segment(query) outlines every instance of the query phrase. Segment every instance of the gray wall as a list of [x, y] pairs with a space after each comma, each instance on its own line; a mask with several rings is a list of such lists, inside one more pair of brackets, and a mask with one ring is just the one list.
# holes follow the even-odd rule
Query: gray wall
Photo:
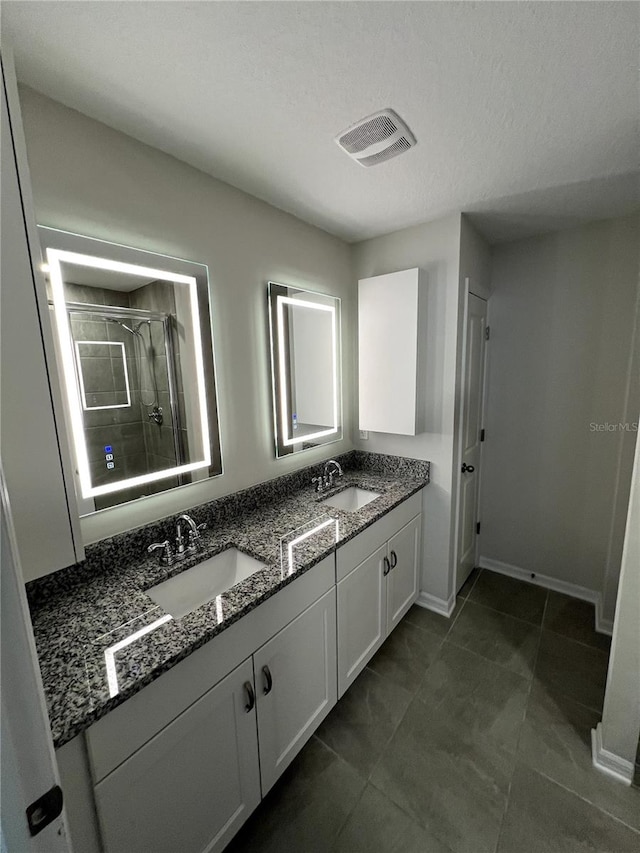
[[21, 104], [38, 223], [208, 264], [211, 284], [212, 313], [217, 365], [224, 475], [151, 497], [124, 508], [114, 508], [82, 520], [84, 542], [90, 542], [287, 472], [352, 448], [352, 410], [345, 406], [343, 441], [276, 460], [273, 451], [267, 305], [267, 281], [271, 279], [342, 297], [342, 320], [344, 401], [350, 400], [353, 393], [353, 310], [355, 302], [349, 246], [342, 241], [131, 138], [25, 88], [21, 88]]
[[414, 267], [425, 269], [427, 278], [427, 316], [423, 333], [426, 340], [425, 363], [425, 432], [416, 436], [400, 436], [370, 432], [369, 440], [357, 442], [361, 449], [431, 460], [431, 485], [424, 491], [422, 591], [442, 602], [450, 601], [454, 592], [455, 531], [454, 518], [457, 497], [458, 477], [454, 470], [454, 460], [457, 456], [457, 414], [455, 397], [461, 374], [460, 355], [465, 275], [482, 281], [482, 286], [488, 288], [488, 250], [463, 217], [458, 214], [360, 243], [354, 246], [355, 277], [359, 279]]
[[[493, 251], [493, 292], [490, 302], [491, 335], [489, 396], [487, 409], [482, 508], [482, 556], [545, 575], [598, 592], [606, 588], [604, 617], [612, 619], [636, 433], [620, 431], [616, 424], [634, 422], [640, 407], [640, 385], [637, 363], [632, 364], [632, 344], [638, 297], [639, 217], [634, 216], [592, 224], [577, 229], [500, 246]], [[616, 429], [593, 427], [609, 423]]]

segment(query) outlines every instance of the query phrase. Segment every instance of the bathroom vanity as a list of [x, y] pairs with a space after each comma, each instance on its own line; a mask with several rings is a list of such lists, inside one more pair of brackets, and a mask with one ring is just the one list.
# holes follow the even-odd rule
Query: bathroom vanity
[[[423, 488], [429, 481], [429, 463], [352, 452], [339, 458], [345, 474], [319, 494], [310, 483], [318, 465], [193, 510], [195, 520], [207, 523], [200, 553], [172, 566], [163, 566], [144, 546], [175, 531], [175, 518], [88, 547], [88, 562], [28, 585], [32, 614], [73, 841], [84, 853], [134, 851], [201, 853], [223, 849], [418, 596]], [[265, 567], [178, 619], [154, 601], [147, 593], [232, 547]], [[353, 488], [374, 496], [353, 510], [337, 508], [336, 503], [353, 501]]]

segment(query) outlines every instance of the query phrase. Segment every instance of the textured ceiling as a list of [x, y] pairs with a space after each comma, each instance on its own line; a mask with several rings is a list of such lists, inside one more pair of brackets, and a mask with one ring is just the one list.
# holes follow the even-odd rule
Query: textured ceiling
[[[640, 206], [638, 114], [639, 3], [315, 2], [3, 2], [3, 29], [13, 43], [19, 78], [39, 91], [350, 241], [381, 234], [458, 210], [471, 211], [478, 226], [492, 242], [561, 227], [580, 221], [625, 213]], [[398, 111], [417, 135], [418, 147], [391, 161], [366, 170], [348, 159], [333, 142], [333, 136], [363, 116], [388, 105]]]

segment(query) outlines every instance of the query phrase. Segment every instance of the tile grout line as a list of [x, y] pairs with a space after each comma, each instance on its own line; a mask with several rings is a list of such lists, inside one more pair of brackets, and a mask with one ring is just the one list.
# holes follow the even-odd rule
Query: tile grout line
[[[480, 659], [486, 663], [489, 663], [503, 670], [526, 680], [532, 682], [534, 677], [533, 672], [530, 677], [512, 669], [503, 664], [486, 657], [473, 649], [462, 645], [447, 637], [444, 641], [453, 647], [466, 652]], [[537, 626], [530, 626], [535, 628]]]
[[[365, 789], [367, 784], [371, 783], [371, 778], [391, 740], [395, 734], [407, 713], [411, 705], [416, 698], [420, 690], [428, 672], [440, 653], [447, 635], [453, 626], [453, 622], [444, 636], [440, 637], [433, 632], [415, 625], [409, 621], [408, 624], [419, 629], [423, 632], [436, 639], [439, 640], [436, 653], [432, 662], [427, 666], [417, 687], [411, 696], [405, 710], [400, 717], [399, 720], [388, 739], [386, 740], [379, 757], [366, 777], [362, 776], [359, 770], [322, 739], [322, 737], [318, 735], [317, 731], [312, 735], [343, 762], [353, 770], [359, 776], [365, 780]], [[382, 675], [369, 667], [369, 661], [357, 678], [366, 670], [367, 670], [376, 677], [384, 681], [395, 685], [394, 681], [386, 676]], [[401, 621], [402, 622], [406, 620], [406, 614]], [[342, 700], [343, 696], [338, 701], [336, 705]], [[390, 635], [385, 642], [389, 640], [392, 635]], [[358, 678], [352, 683], [355, 684]], [[380, 648], [384, 647], [384, 642], [383, 644]], [[346, 695], [347, 690], [344, 695]]]
[[367, 782], [372, 784], [371, 779], [374, 773], [381, 761], [391, 741], [395, 735], [406, 716], [412, 704], [416, 700], [429, 671], [437, 659], [444, 645], [445, 638], [442, 638], [432, 661], [426, 668], [416, 690], [410, 700], [405, 710], [394, 728], [392, 733], [384, 745], [377, 760], [370, 771]]
[[478, 570], [476, 571], [478, 572], [476, 577], [471, 586], [466, 596], [465, 595], [465, 599], [468, 598], [471, 593], [476, 585], [478, 581], [484, 570], [480, 567], [473, 567]]
[[[583, 795], [536, 768], [531, 767], [527, 764], [526, 766], [531, 770], [569, 793], [575, 796], [582, 801], [626, 827], [635, 833], [640, 835], [640, 830], [628, 824], [620, 818], [612, 814], [604, 808], [588, 799]], [[531, 691], [533, 686], [540, 648], [542, 636], [541, 630], [540, 640], [534, 664], [534, 678], [532, 679], [525, 710], [525, 722], [531, 695]], [[568, 700], [581, 707], [601, 714], [601, 711], [591, 708], [576, 700], [570, 696], [565, 696]], [[550, 591], [548, 591], [547, 598], [545, 602], [542, 625], [546, 617]], [[516, 764], [518, 760], [518, 755], [522, 731], [521, 726], [516, 752]], [[510, 798], [511, 787], [510, 783], [509, 793]], [[566, 638], [565, 635], [558, 635]], [[557, 632], [550, 632], [556, 634]]]
[[[471, 599], [465, 599], [471, 604], [510, 618], [528, 625], [542, 629], [542, 620], [539, 624], [514, 615], [491, 606]], [[545, 597], [545, 610], [546, 608], [546, 599]]]
[[510, 804], [510, 800], [513, 781], [518, 764], [518, 757], [522, 732], [527, 715], [535, 674], [542, 638], [542, 626], [546, 612], [549, 596], [549, 592], [547, 589], [535, 655], [532, 664], [532, 676], [528, 683], [526, 700], [524, 704], [524, 708], [514, 752], [514, 763], [508, 787], [502, 816], [496, 839], [496, 843], [494, 849], [494, 853], [497, 853], [502, 833], [507, 812]]
[[[384, 791], [379, 788], [372, 780], [373, 775], [380, 763], [392, 739], [395, 735], [413, 703], [418, 700], [418, 696], [430, 670], [438, 658], [445, 644], [446, 635], [441, 639], [436, 653], [432, 661], [426, 669], [418, 687], [389, 739], [386, 743], [372, 769], [367, 780], [367, 784], [372, 786], [383, 796], [404, 814], [410, 820], [423, 831], [427, 831], [428, 827], [424, 825], [411, 814], [401, 805]], [[449, 845], [440, 840], [440, 843], [445, 847], [450, 850]]]
[[[544, 622], [546, 615], [547, 607], [551, 593], [555, 593], [560, 595], [564, 595], [572, 600], [588, 604], [594, 606], [591, 602], [587, 602], [564, 593], [557, 593], [557, 591], [537, 584], [533, 584], [517, 578], [511, 578], [517, 582], [535, 588], [542, 589], [546, 592], [546, 596], [543, 617], [539, 627], [543, 630], [548, 631], [567, 640], [605, 654], [609, 653], [592, 644], [586, 643], [548, 627], [545, 627]], [[518, 620], [526, 622], [529, 621], [503, 611], [486, 604], [473, 600], [470, 602]], [[471, 601], [470, 596], [478, 581], [479, 576], [477, 577], [472, 586], [466, 599]], [[487, 571], [495, 575], [502, 577], [512, 577], [487, 569], [481, 571]], [[537, 624], [532, 622], [528, 622], [528, 624]], [[600, 636], [610, 636], [604, 634]]]
[[550, 633], [588, 649], [595, 651], [608, 656], [609, 652], [599, 648], [596, 646], [586, 643], [564, 634], [542, 625], [542, 629], [547, 632]]
[[360, 804], [363, 798], [369, 782], [365, 782], [360, 793], [357, 798], [351, 810], [349, 811], [344, 820], [340, 825], [335, 835], [332, 840], [329, 848], [328, 849], [328, 853], [332, 853], [335, 849], [340, 837], [348, 822]]
[[[583, 795], [538, 769], [526, 764], [526, 766], [530, 771], [535, 773], [579, 799], [583, 802], [629, 829], [636, 834], [640, 835], [640, 829], [633, 827], [624, 820], [608, 811], [604, 808], [588, 799]], [[612, 784], [620, 784], [613, 781]]]

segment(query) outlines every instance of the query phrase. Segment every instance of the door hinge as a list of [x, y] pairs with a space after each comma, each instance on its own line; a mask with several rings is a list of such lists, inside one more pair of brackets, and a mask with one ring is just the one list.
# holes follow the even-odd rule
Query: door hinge
[[58, 817], [60, 816], [63, 806], [63, 793], [60, 787], [56, 785], [27, 807], [26, 814], [31, 837], [36, 835]]
[[485, 340], [489, 340], [490, 338], [490, 326], [487, 325], [485, 329]]
[[481, 527], [481, 523], [478, 521], [476, 525], [476, 533], [479, 534], [480, 532]]
[[485, 430], [483, 427], [480, 432], [480, 442], [484, 442], [485, 440]]

